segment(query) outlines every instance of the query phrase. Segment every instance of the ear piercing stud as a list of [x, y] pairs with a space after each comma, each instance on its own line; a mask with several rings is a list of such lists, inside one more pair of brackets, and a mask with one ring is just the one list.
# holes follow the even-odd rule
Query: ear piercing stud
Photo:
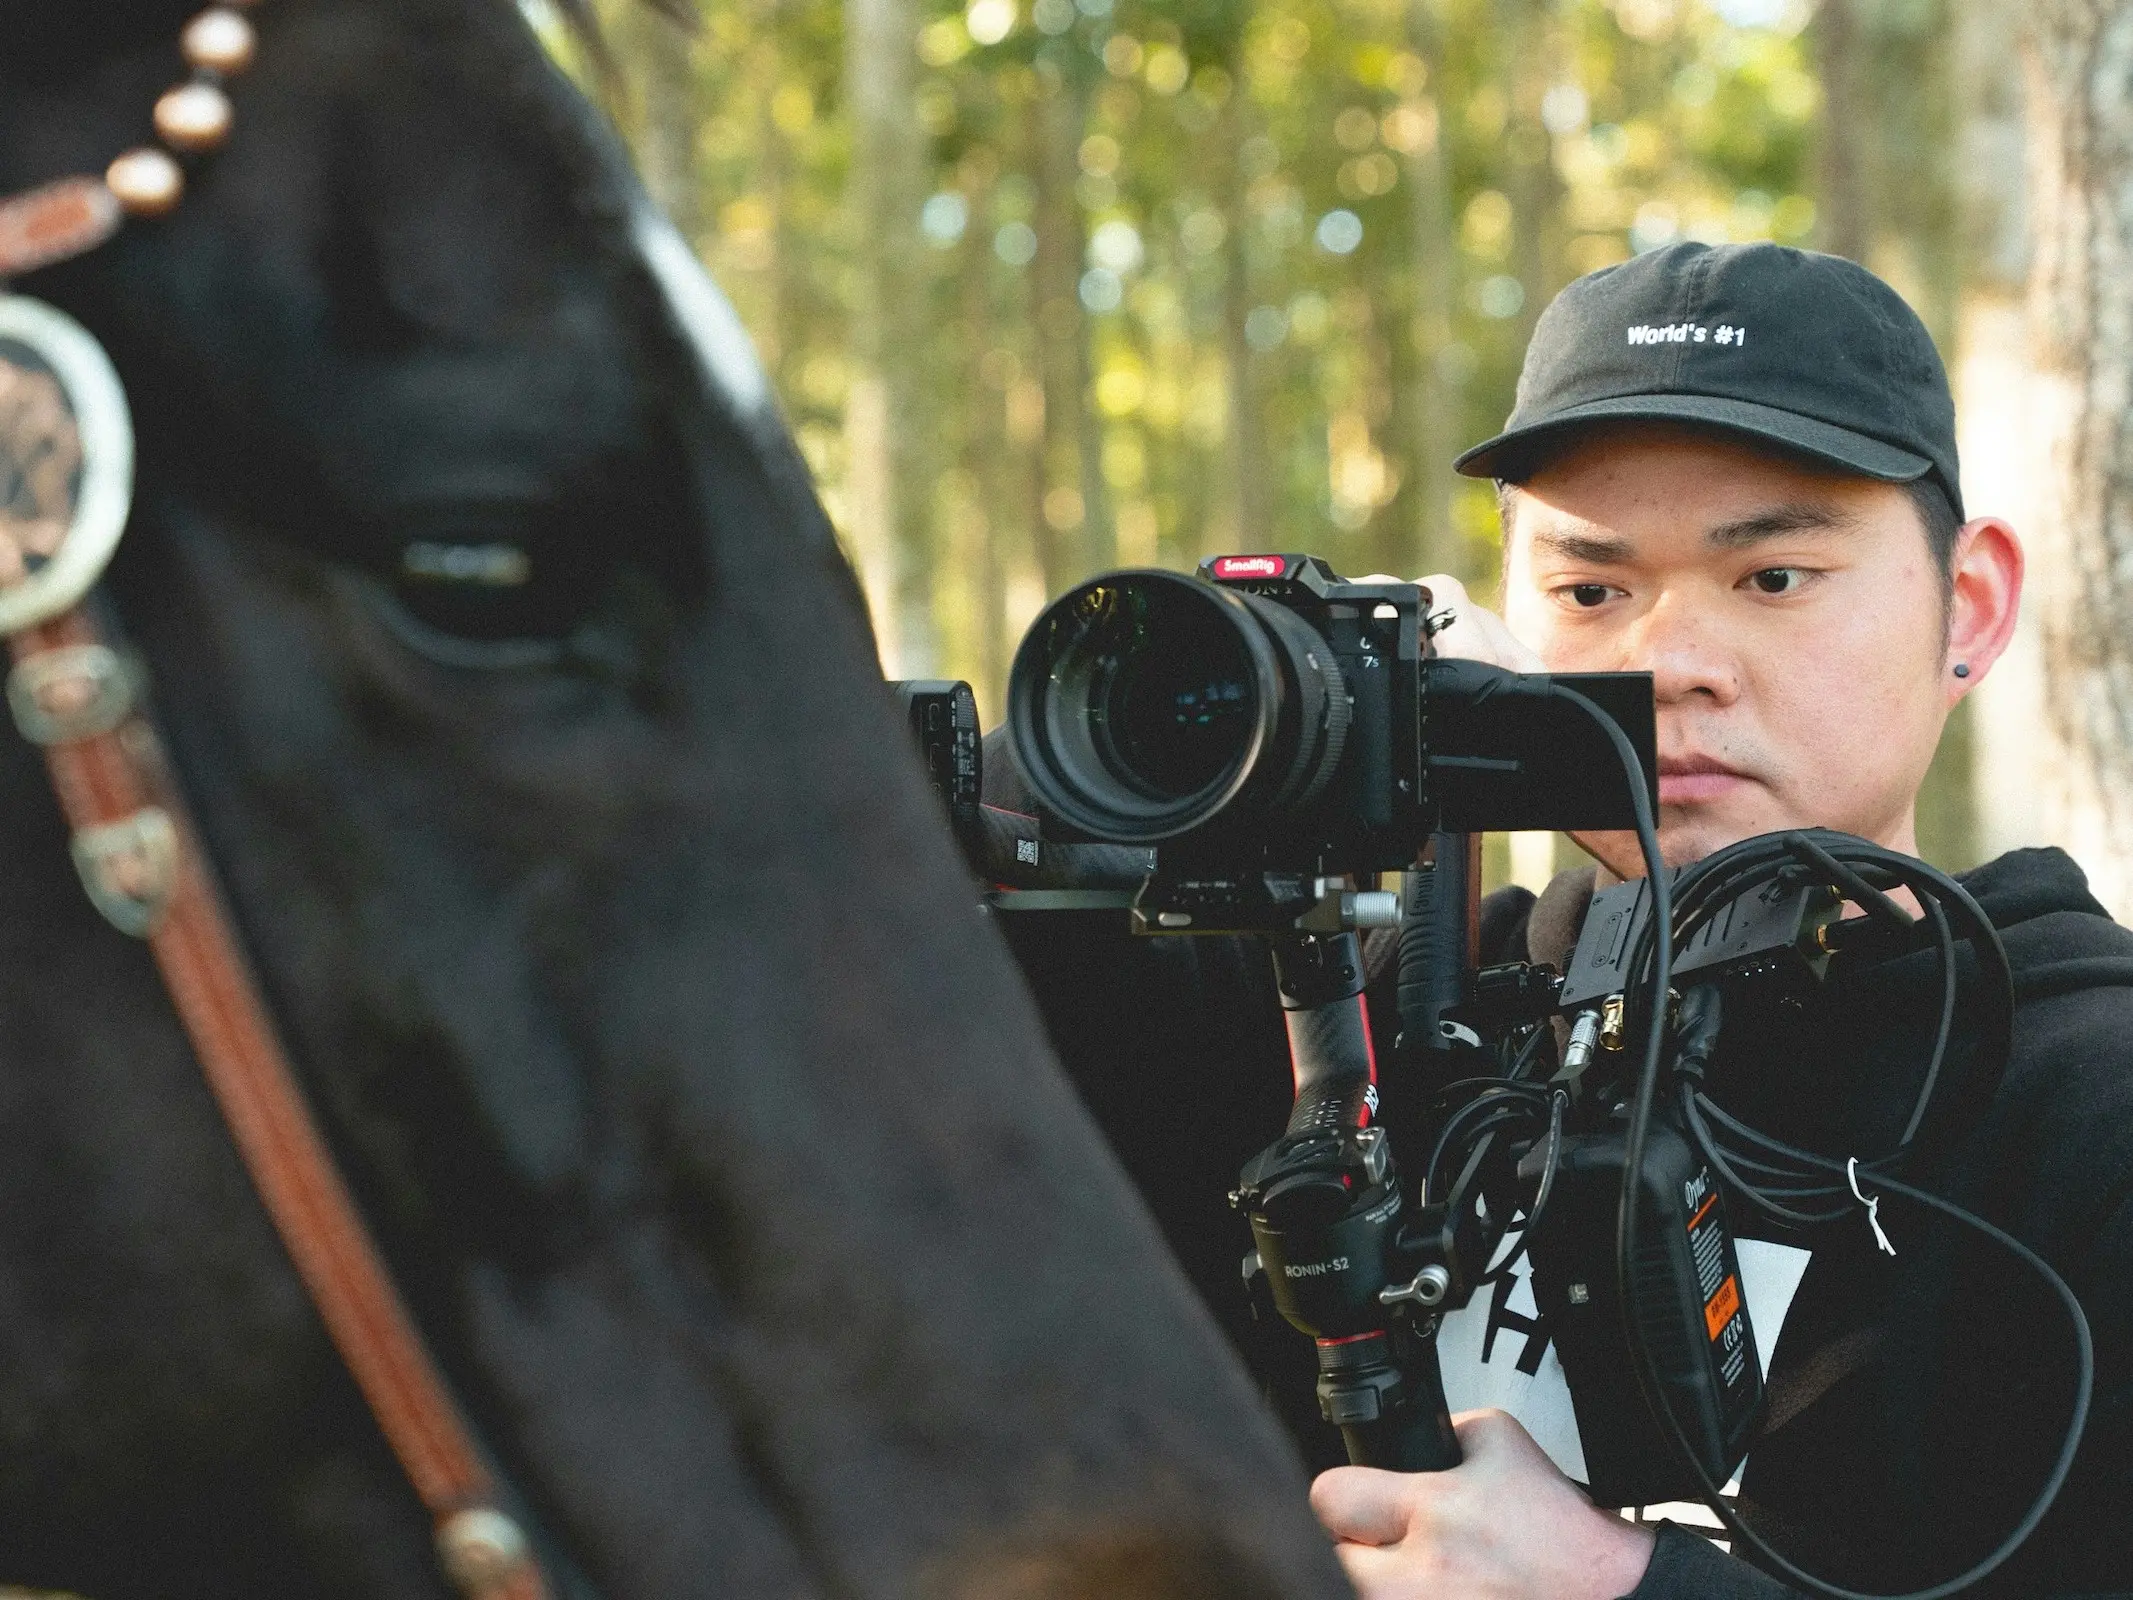
[[1953, 671], [1956, 678], [1967, 679], [1970, 675], [1971, 669], [1967, 662], [1959, 662], [1954, 665]]

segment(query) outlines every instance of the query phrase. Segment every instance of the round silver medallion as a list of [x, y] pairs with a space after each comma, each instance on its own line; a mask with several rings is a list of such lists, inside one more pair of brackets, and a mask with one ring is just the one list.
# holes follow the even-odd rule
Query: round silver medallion
[[105, 351], [88, 331], [62, 312], [34, 299], [0, 294], [0, 636], [10, 635], [63, 614], [82, 599], [103, 572], [118, 544], [128, 517], [133, 490], [134, 436], [122, 384]]

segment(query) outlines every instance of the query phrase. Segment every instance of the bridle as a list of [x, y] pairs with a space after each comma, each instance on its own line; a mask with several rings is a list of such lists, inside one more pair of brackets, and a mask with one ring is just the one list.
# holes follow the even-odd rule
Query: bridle
[[[132, 433], [119, 380], [94, 338], [57, 310], [4, 293], [7, 278], [96, 249], [132, 217], [157, 218], [180, 204], [186, 184], [180, 157], [199, 157], [225, 142], [235, 118], [224, 84], [253, 61], [253, 26], [231, 5], [213, 5], [186, 24], [180, 42], [193, 76], [158, 99], [154, 121], [163, 144], [125, 151], [98, 177], [69, 177], [0, 202], [0, 373], [8, 369], [10, 338], [33, 351], [46, 391], [63, 394], [82, 457], [61, 543], [38, 560], [16, 551], [19, 578], [0, 565], [0, 627], [13, 658], [6, 697], [21, 734], [42, 748], [88, 897], [117, 929], [148, 942], [170, 998], [261, 1199], [329, 1334], [410, 1483], [431, 1515], [440, 1565], [469, 1600], [545, 1600], [550, 1591], [519, 1523], [499, 1506], [499, 1485], [385, 1266], [311, 1116], [227, 912], [207, 854], [141, 699], [138, 674], [104, 629], [92, 591], [124, 528], [131, 495]], [[0, 432], [0, 470], [9, 466], [9, 439]], [[0, 541], [9, 540], [5, 500], [0, 500]]]

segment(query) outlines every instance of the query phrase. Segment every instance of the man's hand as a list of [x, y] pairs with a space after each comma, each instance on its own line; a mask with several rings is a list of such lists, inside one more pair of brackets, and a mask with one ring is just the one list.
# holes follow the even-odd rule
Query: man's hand
[[1416, 582], [1431, 592], [1431, 616], [1449, 614], [1452, 620], [1432, 637], [1438, 655], [1475, 660], [1517, 672], [1540, 672], [1546, 670], [1538, 656], [1512, 635], [1501, 617], [1472, 601], [1460, 580], [1442, 573], [1407, 581], [1381, 574], [1355, 581], [1370, 583]]
[[1453, 1419], [1465, 1458], [1461, 1467], [1442, 1473], [1402, 1474], [1352, 1466], [1323, 1473], [1311, 1487], [1311, 1507], [1337, 1542], [1337, 1553], [1362, 1600], [1615, 1600], [1634, 1591], [1651, 1559], [1652, 1533], [1593, 1506], [1544, 1454], [1517, 1421], [1501, 1411], [1478, 1411]]

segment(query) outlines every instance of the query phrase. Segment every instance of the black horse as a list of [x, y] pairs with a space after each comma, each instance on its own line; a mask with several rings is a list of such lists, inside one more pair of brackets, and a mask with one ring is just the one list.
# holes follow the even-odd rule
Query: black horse
[[[237, 87], [238, 130], [173, 216], [15, 286], [66, 308], [103, 338], [130, 388], [141, 440], [140, 496], [105, 593], [152, 675], [155, 705], [310, 1095], [400, 1282], [566, 1594], [609, 1597], [1334, 1595], [1341, 1581], [1304, 1511], [1301, 1472], [1048, 1055], [1012, 967], [981, 916], [873, 674], [863, 611], [741, 331], [506, 0], [278, 0], [260, 10], [261, 62]], [[99, 921], [81, 894], [38, 759], [10, 735], [0, 749], [0, 1579], [94, 1598], [442, 1595], [422, 1513], [329, 1346], [234, 1155], [144, 950]], [[169, 0], [0, 0], [0, 195], [101, 165], [143, 138], [189, 6]]]

